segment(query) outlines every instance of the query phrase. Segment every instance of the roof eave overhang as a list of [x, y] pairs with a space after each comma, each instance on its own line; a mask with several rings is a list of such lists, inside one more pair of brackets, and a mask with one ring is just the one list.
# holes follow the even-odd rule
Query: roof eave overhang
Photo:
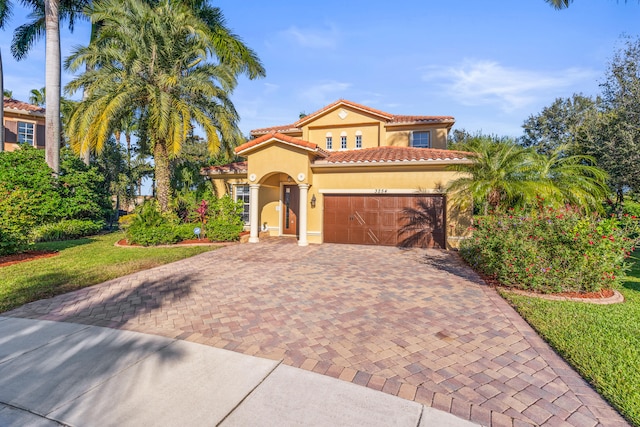
[[251, 146], [239, 151], [236, 151], [236, 154], [242, 156], [247, 156], [251, 152], [263, 148], [267, 145], [275, 143], [289, 146], [298, 149], [313, 153], [319, 156], [323, 156], [322, 152], [317, 148], [306, 147], [301, 145], [289, 142], [276, 138], [271, 138], [271, 139], [264, 141], [259, 144]]
[[405, 126], [428, 125], [447, 125], [447, 127], [451, 127], [455, 124], [455, 120], [451, 119], [452, 120], [443, 120], [423, 121], [401, 122], [390, 122], [385, 124], [386, 127], [401, 127]]
[[38, 117], [44, 118], [45, 117], [45, 113], [17, 109], [9, 108], [5, 108], [4, 111], [6, 113], [11, 113], [24, 115]]
[[467, 159], [449, 159], [445, 160], [427, 160], [405, 161], [373, 162], [351, 162], [329, 163], [311, 163], [311, 169], [338, 168], [367, 167], [380, 167], [409, 166], [435, 166], [444, 165], [467, 164], [472, 164], [474, 161]]
[[215, 176], [238, 177], [245, 177], [248, 173], [246, 169], [241, 171], [237, 170], [233, 171], [211, 171], [203, 169], [200, 170], [200, 175], [205, 176]]

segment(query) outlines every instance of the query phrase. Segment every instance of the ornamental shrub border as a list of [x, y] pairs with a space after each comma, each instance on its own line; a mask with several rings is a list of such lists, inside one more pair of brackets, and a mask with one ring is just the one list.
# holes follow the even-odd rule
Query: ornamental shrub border
[[194, 228], [199, 227], [202, 231], [201, 237], [206, 237], [213, 241], [232, 241], [237, 240], [244, 227], [242, 219], [243, 205], [241, 201], [234, 201], [230, 196], [226, 195], [219, 199], [215, 199], [211, 202], [202, 201], [194, 211], [196, 215], [192, 215], [194, 222], [181, 222], [179, 216], [171, 212], [162, 215], [155, 200], [146, 202], [137, 208], [134, 214], [123, 216], [119, 221], [120, 226], [124, 231], [128, 243], [149, 246], [175, 243], [195, 237]]
[[497, 280], [504, 286], [544, 293], [573, 292], [593, 292], [611, 288], [620, 284], [620, 278], [628, 268], [625, 260], [638, 243], [639, 222], [633, 215], [603, 218], [596, 214], [584, 215], [569, 206], [561, 209], [547, 208], [532, 211], [511, 209], [507, 213], [475, 218], [472, 237], [461, 242], [460, 254], [473, 268]]

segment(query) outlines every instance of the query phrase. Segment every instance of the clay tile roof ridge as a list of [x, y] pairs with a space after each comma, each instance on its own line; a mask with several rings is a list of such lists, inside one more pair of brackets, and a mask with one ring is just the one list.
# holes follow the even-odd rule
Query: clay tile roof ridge
[[4, 108], [36, 113], [40, 113], [44, 114], [46, 110], [42, 107], [27, 103], [22, 101], [7, 97], [4, 97]]

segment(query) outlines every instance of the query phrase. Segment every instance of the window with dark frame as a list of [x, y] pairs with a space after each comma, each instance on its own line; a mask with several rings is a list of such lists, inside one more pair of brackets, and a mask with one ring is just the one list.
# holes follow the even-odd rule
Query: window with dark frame
[[430, 132], [426, 131], [413, 131], [411, 137], [411, 146], [418, 148], [430, 148]]

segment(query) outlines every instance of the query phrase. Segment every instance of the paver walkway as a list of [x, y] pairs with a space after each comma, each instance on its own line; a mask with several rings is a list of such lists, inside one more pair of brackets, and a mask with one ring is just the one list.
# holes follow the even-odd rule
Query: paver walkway
[[505, 426], [547, 425], [554, 426], [618, 426], [629, 425], [532, 330], [502, 298], [459, 260], [456, 254], [443, 251], [327, 244], [299, 247], [289, 239], [268, 239], [260, 243], [231, 246], [64, 295], [28, 304], [3, 315], [72, 322], [138, 331], [187, 340], [258, 356], [283, 360], [285, 364], [328, 375], [428, 405], [484, 425]]

